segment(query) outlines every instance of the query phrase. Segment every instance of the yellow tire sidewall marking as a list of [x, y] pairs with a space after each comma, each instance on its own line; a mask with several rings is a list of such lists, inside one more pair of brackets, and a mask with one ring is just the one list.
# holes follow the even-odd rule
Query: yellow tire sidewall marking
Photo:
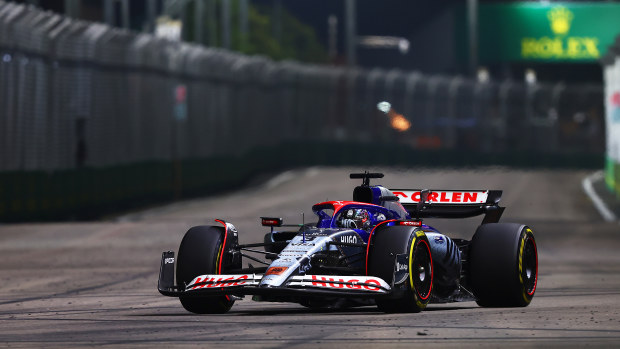
[[523, 255], [525, 246], [526, 238], [528, 234], [532, 234], [531, 228], [526, 228], [520, 239], [520, 243], [518, 259], [519, 276], [519, 280], [522, 288], [522, 295], [525, 302], [528, 303], [532, 300], [528, 296], [525, 286], [523, 278]]
[[417, 238], [420, 237], [425, 236], [424, 232], [420, 230], [417, 230], [411, 242], [409, 252], [409, 276], [410, 284], [413, 295], [415, 301], [417, 306], [421, 309], [425, 308], [426, 304], [422, 302], [418, 296], [417, 290], [415, 289], [413, 281], [413, 252], [416, 246]]

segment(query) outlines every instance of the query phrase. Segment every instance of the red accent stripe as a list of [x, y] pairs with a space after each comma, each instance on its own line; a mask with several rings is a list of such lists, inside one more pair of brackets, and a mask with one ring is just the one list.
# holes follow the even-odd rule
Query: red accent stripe
[[372, 236], [375, 230], [380, 226], [387, 223], [398, 221], [395, 219], [391, 219], [393, 220], [387, 220], [382, 222], [378, 224], [371, 230], [367, 243], [366, 259], [365, 272], [367, 276], [368, 274], [368, 260], [370, 245]]
[[223, 242], [222, 247], [221, 254], [219, 257], [219, 264], [217, 273], [221, 275], [223, 255], [226, 244], [228, 229], [226, 222], [219, 220], [216, 219], [215, 221], [224, 225], [225, 229], [225, 233]]
[[334, 216], [344, 207], [350, 205], [355, 205], [371, 207], [381, 207], [383, 206], [363, 202], [349, 201], [328, 201], [319, 203], [313, 205], [313, 210], [317, 207], [324, 206], [322, 205], [330, 206], [334, 211], [333, 216]]
[[[218, 274], [221, 274], [222, 264], [224, 249], [226, 244], [228, 229], [226, 222], [216, 219], [215, 221], [223, 225], [225, 229], [225, 232], [224, 239], [222, 247], [221, 254], [219, 258]], [[231, 300], [229, 296], [225, 295], [226, 300], [229, 301]], [[225, 288], [221, 288], [222, 290]]]

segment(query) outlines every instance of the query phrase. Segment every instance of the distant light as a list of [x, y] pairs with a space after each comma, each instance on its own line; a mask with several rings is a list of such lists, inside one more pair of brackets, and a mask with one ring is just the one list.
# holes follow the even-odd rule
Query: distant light
[[399, 41], [399, 45], [398, 43], [399, 51], [402, 53], [400, 54], [405, 54], [409, 51], [410, 43], [407, 39], [402, 39], [400, 40]]
[[4, 55], [3, 56], [3, 62], [8, 63], [11, 61], [11, 56], [10, 54], [6, 54]]
[[377, 108], [384, 113], [386, 113], [386, 114], [390, 111], [391, 107], [391, 105], [390, 103], [386, 101], [381, 101], [383, 102], [378, 103]]
[[406, 54], [409, 50], [410, 46], [410, 42], [406, 38], [389, 36], [359, 36], [358, 39], [358, 45], [366, 48], [379, 49], [390, 49], [397, 48], [401, 54]]
[[490, 79], [490, 75], [488, 70], [484, 67], [479, 67], [477, 73], [477, 78], [478, 82], [483, 83], [488, 83]]
[[386, 115], [390, 120], [390, 124], [392, 128], [400, 132], [407, 131], [411, 126], [411, 122], [401, 114], [397, 113], [392, 107], [390, 103], [386, 101], [383, 101], [377, 104], [377, 109], [386, 114]]
[[411, 126], [411, 122], [406, 119], [403, 115], [395, 113], [391, 118], [391, 127], [400, 132], [402, 132], [407, 131]]
[[537, 78], [536, 73], [533, 69], [526, 69], [525, 72], [525, 80], [527, 84], [534, 84], [537, 82]]
[[157, 19], [155, 34], [157, 37], [161, 37], [169, 40], [176, 41], [181, 41], [182, 26], [182, 22], [179, 20], [174, 20], [167, 16], [162, 16]]

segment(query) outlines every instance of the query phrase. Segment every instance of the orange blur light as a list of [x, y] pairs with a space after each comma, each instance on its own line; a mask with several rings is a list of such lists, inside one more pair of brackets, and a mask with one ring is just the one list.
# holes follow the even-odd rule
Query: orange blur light
[[400, 132], [403, 132], [408, 130], [411, 126], [411, 122], [408, 120], [402, 115], [392, 111], [391, 111], [387, 114], [390, 118], [391, 127]]

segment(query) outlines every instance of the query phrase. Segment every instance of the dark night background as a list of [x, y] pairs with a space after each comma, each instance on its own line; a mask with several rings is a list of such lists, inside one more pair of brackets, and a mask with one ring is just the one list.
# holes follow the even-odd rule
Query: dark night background
[[[357, 0], [357, 32], [359, 36], [371, 35], [394, 36], [407, 38], [411, 45], [408, 53], [403, 54], [393, 49], [370, 49], [358, 48], [358, 64], [365, 67], [397, 68], [405, 70], [419, 70], [425, 73], [450, 75], [467, 74], [467, 45], [466, 0], [456, 0], [416, 1], [412, 0]], [[486, 65], [494, 79], [509, 79], [522, 80], [525, 69], [531, 68], [537, 71], [539, 81], [591, 82], [602, 83], [602, 69], [599, 63], [499, 63]], [[312, 26], [323, 43], [327, 46], [327, 19], [330, 14], [338, 16], [338, 50], [341, 55], [344, 51], [345, 20], [343, 0], [295, 0], [282, 2], [285, 7], [302, 21]], [[252, 0], [253, 3], [271, 6], [274, 0]], [[478, 4], [514, 1], [480, 0]], [[537, 3], [541, 1], [531, 1]]]
[[[358, 0], [356, 4], [357, 36], [373, 35], [402, 37], [408, 39], [410, 43], [409, 51], [404, 55], [395, 49], [373, 49], [357, 47], [357, 64], [365, 68], [379, 67], [388, 69], [415, 70], [430, 74], [468, 75], [466, 0]], [[328, 16], [335, 15], [338, 19], [338, 34], [337, 38], [338, 56], [333, 64], [342, 64], [346, 61], [345, 52], [345, 0], [249, 0], [251, 4], [258, 7], [263, 13], [272, 16], [274, 5], [279, 1], [286, 10], [302, 22], [313, 28], [319, 40], [327, 50], [328, 44]], [[587, 82], [602, 83], [602, 70], [599, 62], [583, 63], [565, 63], [557, 62], [552, 64], [531, 62], [525, 63], [480, 63], [489, 70], [492, 79], [502, 80], [507, 79], [522, 80], [526, 69], [535, 69], [539, 81], [558, 82]], [[131, 0], [130, 5], [131, 25], [133, 30], [140, 30], [146, 16], [146, 0]], [[103, 0], [81, 0], [81, 17], [88, 20], [100, 21]], [[64, 12], [64, 0], [22, 0], [17, 2], [35, 3], [40, 7], [59, 12]], [[493, 0], [479, 0], [477, 4], [500, 2]], [[163, 5], [163, 0], [159, 0], [158, 5], [160, 11]], [[542, 1], [529, 1], [537, 4]]]

